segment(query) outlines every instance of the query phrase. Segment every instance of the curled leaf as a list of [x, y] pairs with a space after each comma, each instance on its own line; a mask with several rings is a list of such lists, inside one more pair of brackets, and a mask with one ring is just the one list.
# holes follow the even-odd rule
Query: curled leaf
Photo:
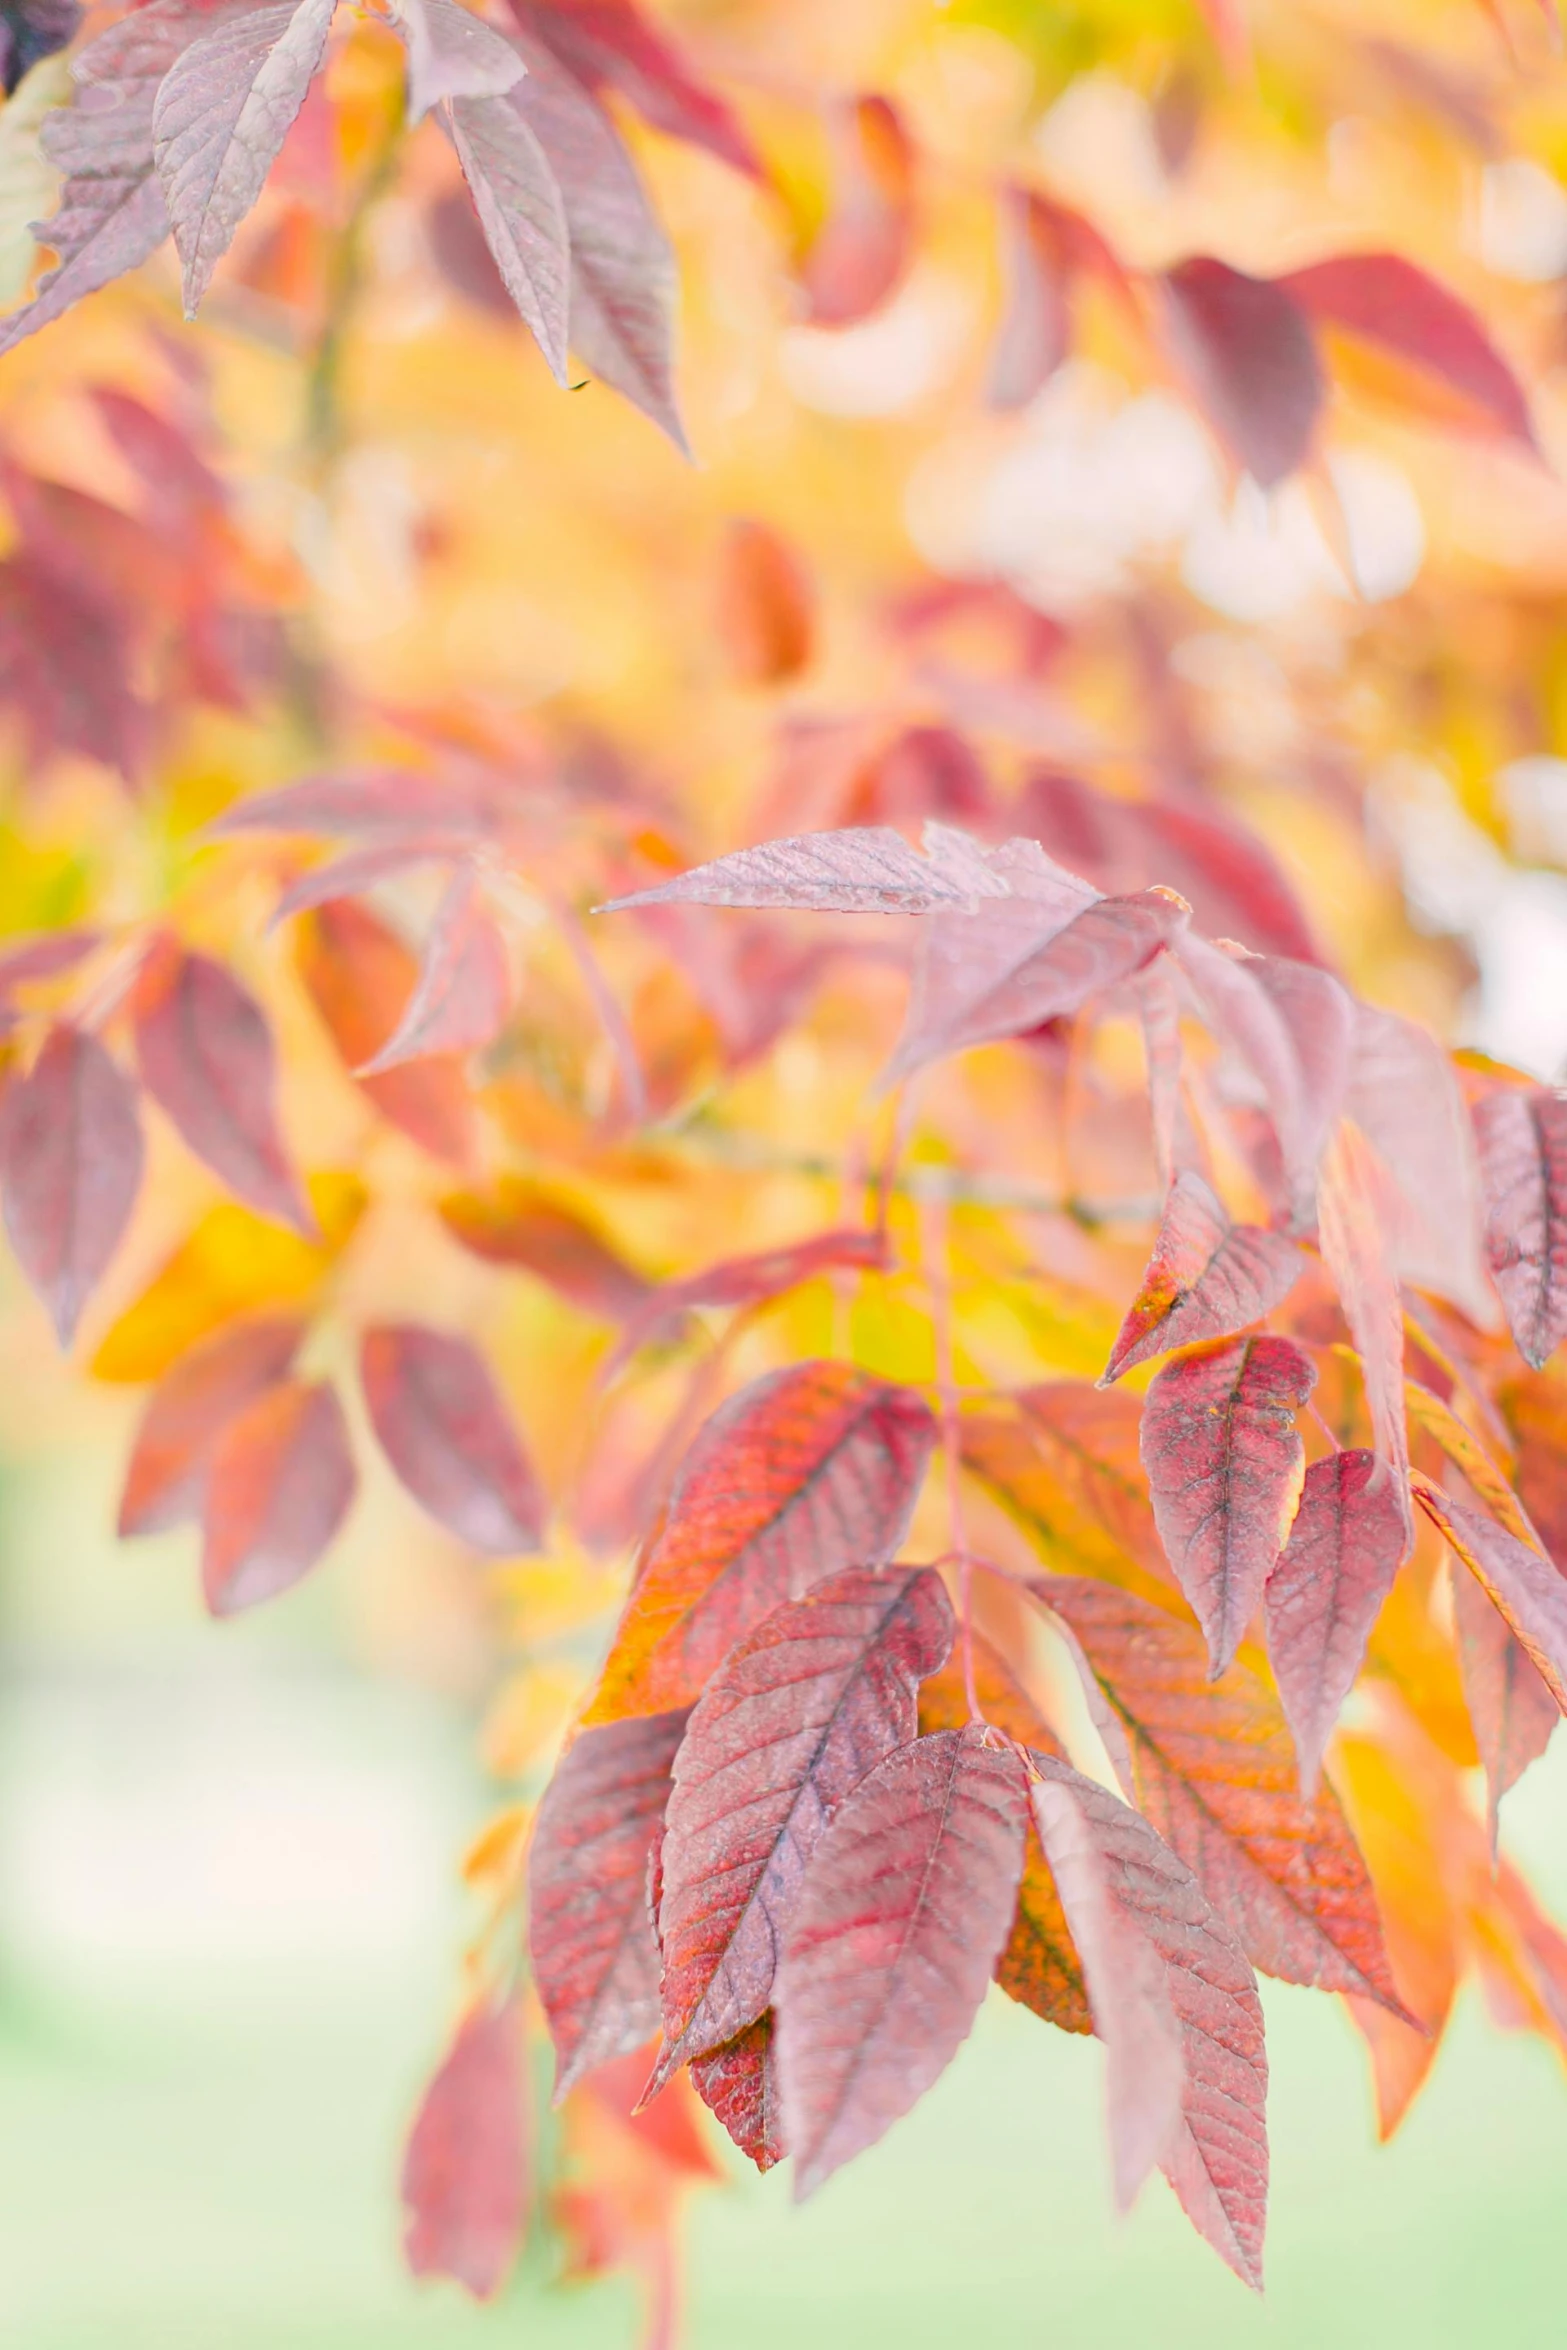
[[868, 94], [846, 104], [830, 114], [828, 126], [833, 155], [833, 200], [824, 225], [800, 267], [809, 323], [821, 327], [842, 327], [857, 323], [879, 307], [895, 289], [908, 266], [913, 232], [914, 152], [898, 111], [883, 97]]

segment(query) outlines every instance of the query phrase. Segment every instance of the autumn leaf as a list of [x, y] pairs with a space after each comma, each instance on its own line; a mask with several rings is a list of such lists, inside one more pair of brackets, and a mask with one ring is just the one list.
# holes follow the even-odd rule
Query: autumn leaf
[[[403, 1024], [419, 979], [419, 961], [401, 938], [368, 909], [345, 901], [323, 905], [310, 921], [302, 923], [296, 949], [301, 978], [347, 1069], [362, 1073]], [[457, 1054], [434, 1053], [355, 1080], [365, 1095], [385, 1117], [433, 1155], [462, 1164], [472, 1155], [474, 1122], [472, 1106]]]
[[449, 129], [489, 250], [509, 294], [538, 344], [558, 384], [566, 384], [570, 277], [570, 239], [562, 193], [539, 138], [510, 97], [456, 97], [447, 108]]
[[769, 2012], [713, 2052], [691, 2060], [690, 2077], [698, 2095], [738, 2147], [762, 2173], [774, 2167], [787, 2151], [779, 2112], [772, 2016]]
[[1311, 328], [1302, 309], [1284, 285], [1245, 274], [1216, 259], [1197, 256], [1166, 272], [1159, 282], [1164, 327], [1172, 355], [1219, 440], [1264, 490], [1273, 488], [1302, 465], [1311, 448], [1324, 397], [1324, 379]]
[[518, 808], [518, 789], [497, 778], [463, 772], [435, 772], [415, 766], [344, 766], [309, 775], [289, 784], [236, 799], [207, 828], [210, 838], [230, 839], [258, 832], [333, 838], [366, 835], [385, 843], [397, 838], [432, 835], [481, 840], [498, 831]]
[[1396, 1014], [1357, 1004], [1352, 1069], [1343, 1107], [1372, 1146], [1391, 1181], [1382, 1236], [1388, 1268], [1396, 1278], [1446, 1297], [1484, 1328], [1494, 1324], [1495, 1314], [1480, 1251], [1482, 1224], [1476, 1142], [1448, 1054], [1426, 1030]]
[[1484, 1590], [1530, 1659], [1561, 1710], [1567, 1711], [1567, 1580], [1537, 1551], [1523, 1543], [1484, 1516], [1453, 1501], [1422, 1476], [1412, 1480], [1416, 1500]]
[[664, 35], [630, 0], [510, 0], [518, 25], [548, 47], [564, 66], [591, 88], [606, 83], [620, 91], [653, 126], [703, 147], [731, 167], [750, 176], [762, 177], [762, 168], [753, 145], [728, 103], [716, 92], [695, 79]]
[[1268, 2180], [1265, 2104], [1268, 2073], [1261, 2008], [1251, 1967], [1233, 1933], [1209, 1904], [1193, 1874], [1140, 1815], [1057, 1758], [1031, 1754], [1031, 1808], [1084, 1962], [1096, 2031], [1107, 2044], [1107, 2086], [1118, 2198], [1124, 2209], [1155, 2162], [1165, 2169], [1188, 2217], [1242, 2279], [1259, 2290]]
[[546, 1504], [484, 1359], [466, 1339], [415, 1325], [378, 1326], [366, 1332], [361, 1345], [361, 1377], [368, 1414], [384, 1453], [402, 1484], [435, 1520], [480, 1552], [505, 1556], [540, 1548]]
[[480, 2301], [493, 2300], [504, 2284], [522, 2240], [529, 2188], [520, 2015], [516, 2001], [479, 2001], [462, 2020], [448, 2052], [426, 2090], [406, 2145], [401, 2180], [406, 2258], [413, 2275], [452, 2277]]
[[811, 582], [796, 551], [778, 532], [752, 517], [731, 522], [723, 542], [716, 617], [728, 666], [739, 684], [769, 687], [799, 675], [811, 662], [814, 633], [814, 597]]
[[1500, 1801], [1533, 1761], [1543, 1754], [1560, 1716], [1556, 1699], [1498, 1609], [1474, 1576], [1455, 1565], [1452, 1580], [1454, 1622], [1465, 1696], [1486, 1777], [1491, 1851], [1496, 1852]]
[[98, 1040], [85, 1032], [64, 1026], [52, 1028], [30, 1073], [8, 1085], [0, 1109], [0, 1191], [6, 1228], [21, 1269], [50, 1312], [61, 1347], [69, 1347], [88, 1300], [113, 1258], [135, 1205], [142, 1179], [144, 1148], [134, 1087]]
[[686, 1709], [583, 1729], [560, 1761], [539, 1808], [529, 1858], [529, 1942], [534, 1978], [554, 2042], [557, 2060], [556, 2100], [600, 2065], [641, 2047], [659, 2026], [659, 1956], [649, 1909], [648, 1878], [651, 1846], [669, 1798], [671, 1766], [686, 1726]]
[[1531, 1368], [1540, 1370], [1567, 1333], [1567, 1096], [1542, 1090], [1498, 1090], [1485, 1096], [1473, 1109], [1485, 1202], [1487, 1256], [1517, 1349]]
[[1193, 1626], [1134, 1595], [1082, 1579], [1049, 1577], [1029, 1588], [1069, 1628], [1087, 1665], [1087, 1687], [1124, 1789], [1195, 1876], [1258, 1970], [1286, 1979], [1369, 1996], [1398, 2009], [1368, 1876], [1332, 1790], [1323, 1787], [1309, 1804], [1298, 1793], [1296, 1760], [1283, 1713], [1260, 1671], [1240, 1657], [1214, 1682], [1208, 1678], [1202, 1640]]
[[1182, 1171], [1173, 1185], [1144, 1283], [1123, 1324], [1101, 1384], [1107, 1385], [1138, 1364], [1188, 1344], [1228, 1336], [1265, 1317], [1289, 1293], [1303, 1266], [1302, 1254], [1286, 1237], [1252, 1226], [1232, 1223], [1207, 1183], [1193, 1171]]
[[499, 97], [523, 78], [524, 62], [509, 42], [456, 0], [397, 0], [393, 19], [408, 51], [408, 118], [415, 123], [440, 102], [460, 97]]
[[628, 1316], [625, 1331], [606, 1369], [612, 1372], [638, 1349], [671, 1335], [691, 1311], [704, 1307], [744, 1306], [777, 1297], [824, 1272], [837, 1269], [888, 1271], [888, 1245], [884, 1233], [852, 1230], [821, 1233], [801, 1242], [721, 1262], [682, 1278], [652, 1286]]
[[918, 1396], [843, 1365], [807, 1362], [766, 1376], [730, 1399], [705, 1425], [682, 1466], [661, 1530], [646, 1557], [585, 1720], [593, 1723], [693, 1702], [730, 1647], [784, 1599], [799, 1597], [846, 1565], [875, 1565], [892, 1556], [906, 1528], [934, 1442], [935, 1422]]
[[1266, 1583], [1264, 1601], [1268, 1651], [1295, 1744], [1302, 1795], [1309, 1801], [1316, 1792], [1323, 1753], [1341, 1708], [1359, 1672], [1372, 1627], [1408, 1548], [1407, 1512], [1388, 1463], [1366, 1449], [1340, 1450], [1308, 1467], [1290, 1536]]
[[831, 329], [856, 324], [881, 306], [893, 292], [907, 268], [912, 245], [915, 153], [898, 111], [885, 97], [866, 94], [829, 111], [827, 126], [833, 161], [833, 193], [826, 220], [799, 269], [810, 324]]
[[357, 1483], [342, 1406], [330, 1384], [286, 1380], [267, 1389], [228, 1423], [211, 1456], [204, 1510], [203, 1593], [214, 1616], [228, 1616], [281, 1595], [309, 1572], [336, 1535], [351, 1505]]
[[992, 874], [978, 846], [942, 827], [934, 844], [927, 833], [927, 854], [919, 855], [892, 829], [880, 826], [840, 830], [774, 841], [727, 855], [656, 886], [610, 901], [601, 912], [672, 903], [845, 912], [923, 914], [947, 907], [970, 912], [984, 899], [1007, 895], [1005, 883]]
[[777, 2051], [784, 2140], [795, 2157], [795, 2195], [800, 2200], [878, 2138], [932, 2086], [969, 2032], [1011, 1923], [1022, 1863], [1027, 1807], [1026, 1781], [1015, 1750], [993, 1748], [979, 1727], [921, 1738], [886, 1757], [844, 1802], [812, 1855], [776, 1978]]
[[1289, 273], [1278, 281], [1310, 317], [1379, 347], [1436, 379], [1503, 434], [1531, 449], [1537, 447], [1526, 394], [1471, 308], [1406, 257], [1388, 251], [1335, 256]]
[[1158, 1535], [1140, 1455], [1142, 1402], [1124, 1391], [1102, 1392], [1065, 1382], [1051, 1382], [1012, 1395], [1012, 1416], [966, 1415], [959, 1425], [964, 1465], [1026, 1531], [1056, 1571], [1081, 1572], [1120, 1582], [1140, 1572], [1158, 1583], [1170, 1583], [1170, 1569]]
[[307, 1328], [302, 1317], [279, 1315], [242, 1322], [191, 1349], [156, 1387], [141, 1421], [124, 1481], [117, 1530], [122, 1537], [158, 1532], [203, 1515], [212, 1454], [226, 1427], [254, 1401], [286, 1376]]
[[815, 1847], [841, 1801], [883, 1757], [915, 1736], [917, 1683], [941, 1664], [953, 1640], [952, 1612], [940, 1579], [926, 1568], [875, 1575], [852, 1569], [817, 1583], [806, 1598], [778, 1608], [733, 1648], [697, 1703], [677, 1757], [662, 1849], [663, 2043], [652, 2085], [656, 2090], [687, 2057], [709, 2053], [758, 2019], [770, 2004], [775, 1963]]
[[1294, 1416], [1310, 1395], [1317, 1374], [1310, 1360], [1291, 1340], [1262, 1336], [1209, 1345], [1166, 1366], [1149, 1389], [1142, 1418], [1141, 1449], [1159, 1533], [1177, 1580], [1204, 1628], [1215, 1678], [1229, 1666], [1262, 1597], [1263, 1588], [1282, 1549], [1301, 1494], [1306, 1457]]
[[133, 1001], [138, 1066], [144, 1085], [192, 1149], [248, 1205], [312, 1238], [314, 1222], [287, 1160], [276, 1110], [276, 1055], [271, 1030], [259, 1004], [224, 967], [205, 956], [184, 952], [166, 939], [145, 959], [138, 974]]
[[492, 1193], [464, 1192], [449, 1195], [440, 1204], [441, 1219], [461, 1245], [487, 1262], [527, 1270], [580, 1309], [605, 1320], [626, 1320], [643, 1308], [653, 1291], [650, 1284], [624, 1260], [594, 1224], [540, 1186], [518, 1177], [504, 1176]]
[[1391, 1489], [1399, 1507], [1405, 1511], [1409, 1461], [1405, 1408], [1403, 1309], [1386, 1241], [1398, 1222], [1386, 1171], [1354, 1122], [1342, 1121], [1324, 1153], [1318, 1188], [1319, 1242], [1358, 1352], [1378, 1452], [1387, 1467]]
[[508, 1016], [511, 992], [509, 957], [504, 934], [482, 901], [474, 873], [467, 868], [454, 875], [435, 914], [414, 989], [392, 1034], [354, 1071], [360, 1078], [378, 1078], [408, 1062], [481, 1047], [493, 1041]]
[[186, 317], [193, 317], [217, 263], [257, 200], [325, 50], [337, 0], [281, 0], [217, 19], [179, 54], [158, 87], [152, 110], [153, 150], [182, 267]]

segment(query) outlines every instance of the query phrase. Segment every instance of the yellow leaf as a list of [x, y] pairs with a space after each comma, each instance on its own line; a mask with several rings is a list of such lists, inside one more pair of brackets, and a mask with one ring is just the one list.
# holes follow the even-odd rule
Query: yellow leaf
[[211, 1210], [167, 1261], [144, 1292], [107, 1332], [90, 1367], [97, 1378], [116, 1383], [139, 1383], [158, 1379], [196, 1343], [237, 1316], [268, 1306], [303, 1303], [313, 1297], [356, 1228], [368, 1195], [356, 1176], [325, 1171], [309, 1177], [308, 1190], [322, 1236], [314, 1243], [229, 1201]]

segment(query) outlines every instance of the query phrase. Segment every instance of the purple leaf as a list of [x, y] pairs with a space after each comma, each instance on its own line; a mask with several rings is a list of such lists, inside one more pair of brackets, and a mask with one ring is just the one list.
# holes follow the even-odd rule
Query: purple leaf
[[1033, 1753], [1033, 1811], [1085, 1967], [1096, 2030], [1107, 2043], [1111, 2133], [1123, 2206], [1153, 2159], [1161, 2162], [1189, 2219], [1243, 2280], [1259, 2290], [1268, 2180], [1265, 2108], [1268, 2072], [1261, 2007], [1251, 1966], [1233, 1933], [1210, 1905], [1194, 1875], [1140, 1815], [1060, 1760]]
[[1203, 1177], [1187, 1170], [1176, 1177], [1143, 1284], [1118, 1335], [1100, 1386], [1110, 1385], [1126, 1371], [1162, 1353], [1197, 1342], [1230, 1336], [1264, 1317], [1289, 1293], [1305, 1264], [1301, 1253], [1289, 1239], [1255, 1226], [1233, 1224]]
[[214, 1616], [228, 1616], [280, 1595], [307, 1574], [335, 1536], [352, 1502], [357, 1483], [342, 1407], [332, 1386], [290, 1380], [271, 1387], [229, 1423], [212, 1457], [205, 1504], [202, 1582], [207, 1606]]
[[408, 51], [408, 120], [416, 123], [439, 102], [461, 97], [499, 97], [521, 80], [525, 64], [508, 40], [456, 0], [395, 0], [394, 21]]
[[488, 247], [512, 300], [537, 341], [556, 380], [566, 385], [570, 280], [570, 239], [561, 190], [540, 142], [511, 97], [456, 97], [449, 106], [449, 129]]
[[1390, 1269], [1397, 1280], [1437, 1291], [1486, 1328], [1495, 1326], [1495, 1310], [1481, 1257], [1482, 1224], [1478, 1167], [1473, 1131], [1449, 1055], [1427, 1031], [1398, 1015], [1357, 1003], [1352, 1070], [1344, 1107], [1371, 1143], [1391, 1179], [1383, 1238]]
[[143, 1175], [144, 1147], [134, 1086], [95, 1037], [64, 1026], [51, 1029], [32, 1071], [11, 1081], [0, 1114], [0, 1185], [7, 1231], [24, 1275], [49, 1309], [61, 1346], [69, 1346], [86, 1301], [112, 1259], [135, 1204]]
[[157, 91], [152, 114], [154, 154], [181, 263], [186, 317], [193, 317], [216, 265], [259, 196], [325, 50], [337, 0], [278, 0], [217, 19], [179, 55]]
[[659, 1953], [647, 1904], [650, 1852], [669, 1797], [671, 1766], [689, 1717], [684, 1709], [583, 1729], [559, 1762], [539, 1807], [528, 1862], [531, 1966], [557, 2054], [556, 2101], [585, 2074], [642, 2046], [659, 2027]]
[[1308, 1357], [1288, 1339], [1259, 1335], [1207, 1347], [1165, 1366], [1148, 1390], [1140, 1444], [1159, 1532], [1178, 1581], [1206, 1633], [1214, 1677], [1230, 1665], [1284, 1542], [1302, 1490], [1305, 1454], [1294, 1416], [1315, 1385], [1315, 1368]]
[[1561, 1715], [1557, 1702], [1528, 1655], [1473, 1575], [1460, 1570], [1455, 1560], [1452, 1585], [1458, 1651], [1465, 1696], [1487, 1782], [1489, 1834], [1493, 1856], [1497, 1847], [1500, 1800], [1533, 1761], [1543, 1753]]
[[1266, 1585], [1264, 1603], [1268, 1650], [1295, 1744], [1302, 1794], [1308, 1801], [1316, 1794], [1323, 1753], [1341, 1707], [1358, 1674], [1372, 1628], [1408, 1547], [1406, 1508], [1387, 1464], [1367, 1449], [1337, 1451], [1307, 1469], [1300, 1504], [1285, 1547]]
[[837, 1806], [883, 1757], [915, 1736], [917, 1684], [943, 1663], [954, 1637], [951, 1607], [940, 1578], [928, 1569], [891, 1570], [880, 1575], [853, 1568], [816, 1585], [808, 1597], [777, 1609], [733, 1649], [695, 1707], [676, 1762], [662, 1850], [663, 1889], [657, 1918], [663, 1949], [663, 2044], [651, 2087], [662, 2086], [682, 2061], [720, 2047], [761, 2016], [771, 2002], [776, 1959], [812, 1855]]
[[276, 1114], [276, 1054], [271, 1032], [260, 1006], [223, 966], [202, 955], [184, 953], [165, 939], [148, 957], [139, 972], [133, 1000], [138, 1065], [146, 1088], [194, 1151], [243, 1202], [312, 1238], [316, 1231], [314, 1219], [286, 1158]]
[[1561, 1710], [1567, 1713], [1567, 1579], [1541, 1553], [1507, 1533], [1490, 1518], [1455, 1502], [1419, 1475], [1411, 1481], [1417, 1501], [1501, 1613]]
[[328, 772], [236, 801], [208, 827], [208, 837], [221, 838], [258, 831], [330, 837], [428, 835], [481, 839], [498, 830], [516, 804], [516, 791], [486, 779], [458, 778], [405, 767], [367, 768]]
[[509, 100], [534, 131], [558, 183], [570, 242], [569, 344], [582, 363], [651, 418], [684, 453], [687, 447], [672, 384], [672, 318], [676, 284], [675, 257], [617, 129], [589, 91], [541, 42], [523, 38], [528, 77]]
[[672, 136], [702, 146], [735, 169], [759, 180], [764, 174], [754, 148], [727, 103], [693, 79], [660, 31], [644, 18], [630, 0], [511, 0], [512, 11], [521, 29], [546, 46], [572, 74], [591, 89], [606, 83], [622, 93], [648, 123]]
[[1215, 259], [1199, 256], [1181, 264], [1160, 279], [1166, 333], [1175, 358], [1215, 434], [1263, 489], [1271, 489], [1300, 466], [1310, 449], [1324, 397], [1324, 378], [1309, 321], [1289, 292], [1279, 284], [1248, 276]]
[[471, 869], [455, 874], [435, 914], [416, 987], [392, 1035], [355, 1074], [373, 1076], [427, 1055], [471, 1050], [490, 1043], [505, 1023], [510, 1007], [510, 972], [505, 940], [493, 916], [484, 907]]
[[1518, 1351], [1533, 1369], [1541, 1369], [1567, 1333], [1567, 1096], [1554, 1092], [1504, 1089], [1487, 1095], [1473, 1107], [1485, 1204], [1487, 1256]]
[[375, 1433], [398, 1479], [431, 1516], [477, 1550], [502, 1557], [539, 1548], [545, 1511], [538, 1485], [484, 1360], [466, 1340], [414, 1325], [367, 1330], [362, 1343], [361, 1374], [366, 1404]]
[[457, 863], [467, 857], [468, 843], [450, 835], [375, 844], [348, 852], [302, 875], [284, 891], [273, 911], [269, 928], [296, 914], [360, 894], [405, 871], [430, 862]]
[[920, 856], [890, 827], [866, 827], [816, 833], [774, 841], [727, 855], [654, 887], [612, 901], [598, 910], [608, 912], [669, 903], [817, 911], [925, 914], [948, 907], [971, 913], [980, 902], [1008, 895], [1007, 883], [989, 870], [993, 861], [963, 834], [932, 826], [926, 837], [933, 853]]
[[1014, 1748], [994, 1748], [982, 1726], [923, 1737], [887, 1756], [842, 1804], [812, 1856], [777, 1974], [775, 2009], [784, 2138], [796, 2160], [795, 2195], [801, 2200], [846, 2162], [872, 2144], [931, 2087], [966, 2038], [1010, 1930], [1023, 1862], [1028, 1805], [1023, 1766]]

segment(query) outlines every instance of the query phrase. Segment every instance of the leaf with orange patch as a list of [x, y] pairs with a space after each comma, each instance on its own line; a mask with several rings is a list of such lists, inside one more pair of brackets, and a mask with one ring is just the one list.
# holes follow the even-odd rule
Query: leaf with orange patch
[[1232, 1221], [1204, 1179], [1190, 1170], [1176, 1176], [1142, 1287], [1123, 1324], [1101, 1382], [1107, 1386], [1136, 1365], [1189, 1344], [1227, 1337], [1264, 1318], [1287, 1294], [1304, 1267], [1301, 1252], [1286, 1236]]

